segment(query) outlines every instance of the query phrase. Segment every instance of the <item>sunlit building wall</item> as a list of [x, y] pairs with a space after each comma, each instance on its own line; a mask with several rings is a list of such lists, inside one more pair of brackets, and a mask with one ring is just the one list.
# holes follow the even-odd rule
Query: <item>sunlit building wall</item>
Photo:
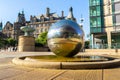
[[90, 47], [93, 48], [120, 48], [120, 36], [119, 38], [120, 34], [120, 0], [89, 0], [89, 4], [90, 18]]

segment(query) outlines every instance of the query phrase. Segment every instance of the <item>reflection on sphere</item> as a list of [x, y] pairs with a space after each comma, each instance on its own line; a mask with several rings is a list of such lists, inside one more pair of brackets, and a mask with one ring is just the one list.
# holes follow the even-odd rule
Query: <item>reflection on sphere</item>
[[77, 23], [70, 20], [61, 20], [53, 24], [50, 28], [48, 32], [48, 37], [47, 35], [48, 41], [48, 46], [52, 52], [54, 52], [56, 55], [66, 57], [71, 57], [78, 53], [80, 50], [81, 49], [83, 48], [84, 42], [84, 38], [83, 40], [84, 34], [84, 33], [82, 29]]

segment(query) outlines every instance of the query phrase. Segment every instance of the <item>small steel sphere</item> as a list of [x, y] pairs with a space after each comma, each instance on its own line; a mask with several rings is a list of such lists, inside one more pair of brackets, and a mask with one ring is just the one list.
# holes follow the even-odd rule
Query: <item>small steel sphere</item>
[[48, 40], [47, 39], [48, 43], [48, 46], [52, 52], [54, 52], [57, 56], [70, 57], [71, 57], [77, 54], [80, 50], [81, 49], [83, 48], [84, 42], [84, 33], [82, 29], [77, 23], [70, 20], [61, 20], [53, 24], [50, 28], [48, 32], [47, 38]]

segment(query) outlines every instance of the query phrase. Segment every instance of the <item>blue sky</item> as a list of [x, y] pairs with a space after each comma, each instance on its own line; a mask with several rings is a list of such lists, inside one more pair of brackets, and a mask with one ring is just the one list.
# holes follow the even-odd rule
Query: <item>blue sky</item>
[[84, 24], [83, 22], [84, 27], [85, 28], [83, 28], [86, 35], [89, 34], [89, 0], [0, 0], [0, 21], [2, 21], [4, 25], [7, 21], [10, 21], [12, 23], [16, 21], [18, 13], [22, 11], [23, 9], [25, 14], [26, 20], [29, 20], [31, 14], [32, 15], [37, 15], [35, 16], [42, 14], [44, 14], [46, 11], [46, 7], [49, 7], [50, 8], [50, 12], [56, 12], [60, 17], [62, 9], [64, 11], [64, 15], [67, 16], [69, 11], [69, 9], [72, 5], [73, 9], [74, 17], [78, 18], [77, 19], [77, 22], [80, 23], [81, 13], [84, 19]]

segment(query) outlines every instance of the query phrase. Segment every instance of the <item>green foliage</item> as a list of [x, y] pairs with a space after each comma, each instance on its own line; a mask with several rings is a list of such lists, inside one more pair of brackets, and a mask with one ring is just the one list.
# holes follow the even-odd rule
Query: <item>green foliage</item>
[[43, 46], [47, 44], [47, 33], [49, 32], [44, 32], [40, 34], [39, 34], [38, 38], [35, 39], [36, 46]]
[[17, 43], [17, 41], [12, 38], [6, 38], [8, 39], [0, 38], [0, 47], [11, 46], [15, 46]]
[[1, 37], [0, 39], [0, 47], [4, 46], [3, 45], [3, 41]]
[[0, 38], [0, 47], [4, 47], [8, 45], [8, 41], [6, 39]]
[[7, 40], [6, 38], [6, 43], [10, 46], [15, 46], [17, 42], [17, 41], [12, 38], [8, 38]]
[[88, 49], [89, 49], [90, 42], [89, 41], [85, 41], [85, 48]]

